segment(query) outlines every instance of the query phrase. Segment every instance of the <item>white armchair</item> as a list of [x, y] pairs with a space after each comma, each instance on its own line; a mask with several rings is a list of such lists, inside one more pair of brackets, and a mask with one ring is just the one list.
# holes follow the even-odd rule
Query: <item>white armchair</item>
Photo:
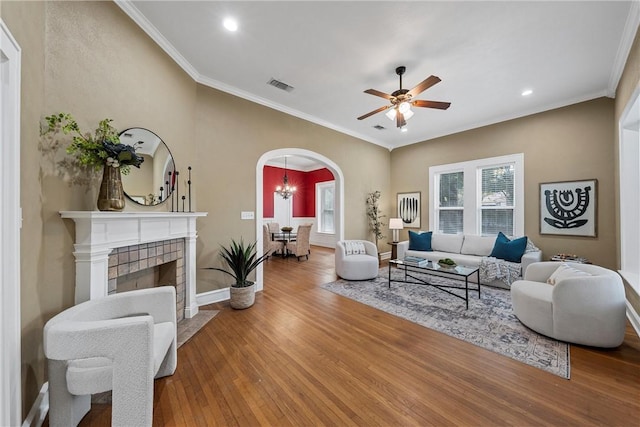
[[[337, 275], [342, 278], [348, 280], [368, 280], [377, 277], [379, 264], [377, 247], [371, 242], [364, 240], [349, 240], [347, 241], [338, 241], [336, 245], [335, 254], [335, 267]], [[363, 243], [366, 254], [352, 253], [352, 249], [346, 247], [355, 243]]]
[[[546, 282], [562, 263], [556, 262], [538, 262], [530, 265], [525, 272], [524, 280], [515, 281], [510, 288], [514, 313], [524, 325], [542, 334], [563, 341], [584, 345], [609, 348], [618, 346], [623, 342], [626, 327], [624, 286], [620, 277], [616, 272], [594, 265], [571, 263], [567, 264], [577, 271], [555, 281], [555, 286]], [[580, 275], [582, 271], [589, 275]]]
[[91, 394], [112, 390], [112, 426], [152, 426], [154, 379], [173, 374], [177, 364], [176, 295], [173, 285], [152, 288], [125, 292], [81, 303], [62, 312], [48, 321], [44, 329], [44, 353], [48, 360], [48, 371], [50, 395], [49, 421], [51, 426], [76, 426], [91, 408]]

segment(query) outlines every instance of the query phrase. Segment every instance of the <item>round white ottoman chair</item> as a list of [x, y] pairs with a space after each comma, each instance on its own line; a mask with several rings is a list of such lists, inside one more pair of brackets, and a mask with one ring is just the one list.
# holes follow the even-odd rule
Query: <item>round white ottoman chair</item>
[[346, 240], [337, 242], [335, 252], [335, 267], [337, 275], [342, 278], [348, 280], [367, 280], [372, 279], [378, 276], [379, 261], [377, 247], [372, 243], [365, 240]]
[[616, 347], [623, 343], [626, 325], [625, 291], [621, 278], [616, 272], [599, 266], [574, 263], [539, 262], [530, 264], [525, 272], [524, 280], [515, 281], [511, 287], [511, 296], [514, 313], [524, 325], [544, 335], [563, 341], [590, 346], [609, 348]]

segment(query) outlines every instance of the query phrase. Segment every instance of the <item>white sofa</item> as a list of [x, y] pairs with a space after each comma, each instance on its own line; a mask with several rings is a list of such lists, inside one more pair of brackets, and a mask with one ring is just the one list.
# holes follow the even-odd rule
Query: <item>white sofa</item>
[[[542, 334], [562, 341], [591, 346], [610, 348], [619, 346], [624, 340], [626, 324], [625, 292], [621, 278], [616, 272], [595, 265], [567, 263], [569, 272], [558, 278], [553, 285], [546, 282], [562, 263], [554, 262], [540, 262], [529, 265], [523, 280], [517, 281], [511, 286], [511, 294], [514, 313], [524, 325]], [[583, 276], [581, 272], [589, 273]], [[577, 270], [572, 274], [571, 269]]]
[[[397, 255], [398, 259], [402, 259], [406, 256], [414, 256], [423, 258], [436, 262], [441, 259], [448, 258], [454, 260], [457, 264], [472, 267], [477, 267], [480, 265], [482, 258], [490, 255], [493, 249], [496, 240], [495, 236], [484, 236], [455, 234], [439, 234], [433, 233], [431, 241], [432, 251], [409, 250], [409, 241], [402, 241], [397, 244]], [[529, 265], [542, 260], [542, 251], [536, 250], [524, 253], [521, 260], [521, 270], [523, 275]], [[493, 281], [481, 284], [509, 289], [502, 280], [493, 280]], [[475, 274], [469, 279], [475, 281]]]
[[[377, 277], [379, 267], [378, 252], [376, 246], [371, 242], [364, 240], [349, 240], [347, 241], [338, 241], [336, 245], [335, 254], [335, 264], [336, 274], [340, 277], [347, 280], [368, 280]], [[362, 243], [366, 253], [352, 253], [351, 249], [348, 250], [346, 246], [355, 243]]]

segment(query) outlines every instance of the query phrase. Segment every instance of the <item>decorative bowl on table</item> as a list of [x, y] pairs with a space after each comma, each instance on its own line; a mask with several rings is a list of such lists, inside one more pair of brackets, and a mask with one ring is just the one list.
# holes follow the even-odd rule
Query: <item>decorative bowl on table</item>
[[447, 268], [452, 269], [456, 267], [457, 265], [454, 261], [448, 258], [444, 259], [442, 259], [438, 261], [438, 265], [442, 268]]
[[286, 232], [291, 232], [293, 229], [293, 227], [287, 226], [281, 228], [281, 231]]

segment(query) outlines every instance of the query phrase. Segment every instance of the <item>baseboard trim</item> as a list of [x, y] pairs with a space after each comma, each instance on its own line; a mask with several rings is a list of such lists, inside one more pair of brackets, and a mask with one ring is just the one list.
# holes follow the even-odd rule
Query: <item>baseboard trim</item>
[[210, 304], [225, 301], [230, 298], [229, 288], [225, 288], [206, 292], [202, 293], [196, 294], [196, 302], [199, 307]]
[[640, 317], [628, 300], [626, 300], [626, 311], [627, 317], [629, 320], [637, 335], [640, 337]]
[[382, 260], [391, 259], [391, 251], [387, 251], [389, 252], [381, 252], [380, 255], [380, 259]]
[[48, 382], [45, 382], [42, 387], [35, 401], [21, 427], [41, 427], [48, 413], [49, 407], [49, 397]]

